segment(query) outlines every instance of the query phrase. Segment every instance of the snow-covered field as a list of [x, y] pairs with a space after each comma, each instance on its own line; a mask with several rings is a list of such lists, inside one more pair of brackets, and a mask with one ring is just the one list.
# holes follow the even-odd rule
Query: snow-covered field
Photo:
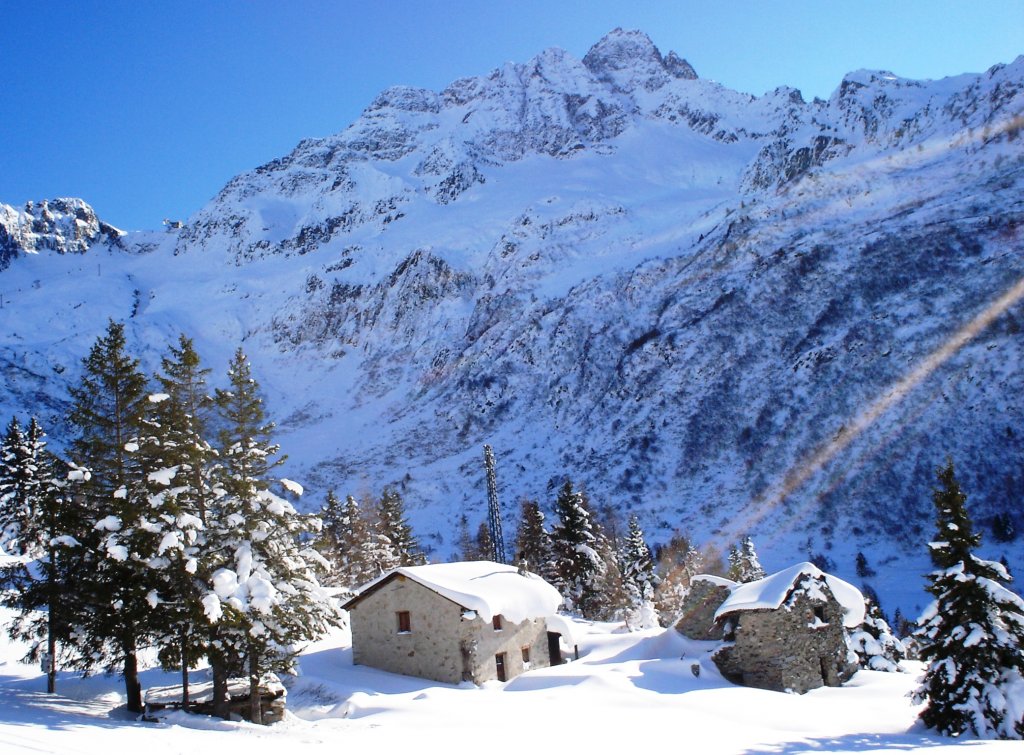
[[[615, 625], [581, 625], [580, 659], [558, 667], [532, 671], [506, 683], [454, 687], [353, 666], [348, 631], [342, 630], [307, 649], [301, 659], [301, 676], [287, 680], [289, 713], [284, 722], [265, 727], [176, 713], [159, 724], [139, 722], [124, 711], [121, 681], [115, 677], [60, 675], [57, 696], [45, 695], [45, 679], [35, 667], [18, 663], [23, 648], [0, 638], [0, 753], [177, 753], [244, 752], [248, 755], [296, 751], [311, 753], [427, 751], [549, 752], [568, 748], [584, 752], [661, 751], [702, 753], [902, 752], [922, 748], [937, 754], [968, 748], [968, 752], [1021, 752], [1021, 743], [944, 739], [920, 728], [907, 694], [914, 686], [915, 675], [860, 671], [846, 687], [820, 689], [801, 696], [737, 687], [723, 681], [705, 655], [709, 644], [686, 641], [670, 629], [628, 633]], [[175, 676], [151, 669], [142, 675], [145, 687], [175, 683]], [[690, 667], [700, 662], [700, 676], [695, 678]]]

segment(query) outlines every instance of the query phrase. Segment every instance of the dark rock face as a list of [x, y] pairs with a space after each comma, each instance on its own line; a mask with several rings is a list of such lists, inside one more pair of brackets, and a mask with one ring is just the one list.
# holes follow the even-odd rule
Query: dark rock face
[[674, 52], [670, 52], [664, 59], [664, 64], [666, 69], [675, 79], [697, 80], [698, 76], [694, 68], [684, 59], [680, 57]]

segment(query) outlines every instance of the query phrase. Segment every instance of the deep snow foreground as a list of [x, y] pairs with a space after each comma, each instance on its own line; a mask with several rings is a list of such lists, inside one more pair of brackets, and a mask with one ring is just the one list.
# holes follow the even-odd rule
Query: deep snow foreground
[[[492, 752], [539, 752], [565, 747], [598, 753], [668, 747], [692, 753], [903, 752], [921, 747], [938, 754], [968, 748], [970, 752], [1020, 752], [1020, 743], [951, 740], [922, 730], [906, 694], [914, 685], [914, 675], [861, 671], [845, 688], [816, 690], [801, 696], [737, 687], [722, 680], [705, 654], [711, 644], [686, 641], [669, 629], [627, 634], [614, 625], [583, 625], [580, 659], [559, 667], [532, 671], [507, 683], [455, 687], [353, 666], [348, 631], [341, 630], [305, 651], [299, 677], [289, 680], [288, 717], [270, 728], [174, 713], [160, 724], [139, 722], [124, 712], [120, 681], [112, 676], [83, 679], [62, 673], [55, 697], [44, 694], [45, 679], [36, 668], [18, 663], [22, 648], [0, 639], [0, 753], [163, 753], [245, 752], [249, 755], [295, 751], [310, 753], [424, 751], [430, 753], [485, 749]], [[144, 686], [174, 683], [175, 675], [150, 670], [143, 674]], [[698, 678], [690, 670], [695, 662], [702, 667]]]

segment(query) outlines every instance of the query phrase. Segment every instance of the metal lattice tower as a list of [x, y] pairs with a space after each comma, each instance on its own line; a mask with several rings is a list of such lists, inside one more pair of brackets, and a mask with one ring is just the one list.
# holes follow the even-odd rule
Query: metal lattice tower
[[484, 460], [487, 484], [488, 502], [488, 524], [492, 545], [491, 559], [498, 563], [506, 563], [505, 549], [502, 531], [500, 506], [497, 493], [495, 466], [495, 460], [491, 446], [484, 444]]

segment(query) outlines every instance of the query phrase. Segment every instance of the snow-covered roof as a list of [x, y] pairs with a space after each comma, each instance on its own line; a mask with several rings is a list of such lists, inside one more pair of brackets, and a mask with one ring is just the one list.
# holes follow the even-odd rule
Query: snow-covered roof
[[546, 622], [548, 631], [558, 633], [567, 644], [571, 646], [580, 644], [584, 633], [580, 629], [570, 617], [559, 614], [551, 614], [546, 617]]
[[468, 610], [474, 611], [486, 622], [498, 614], [515, 623], [528, 619], [553, 616], [563, 600], [558, 590], [540, 577], [529, 572], [521, 573], [516, 567], [489, 561], [470, 561], [398, 568], [363, 586], [355, 597], [344, 605], [345, 609], [351, 607], [384, 583], [398, 576], [403, 576], [428, 588]]
[[715, 620], [729, 613], [740, 611], [779, 608], [785, 600], [796, 583], [802, 575], [809, 575], [816, 585], [818, 578], [823, 578], [833, 596], [844, 610], [844, 625], [851, 627], [859, 626], [864, 620], [865, 605], [863, 595], [856, 587], [832, 575], [826, 573], [810, 562], [803, 562], [756, 581], [737, 585], [715, 613]]

